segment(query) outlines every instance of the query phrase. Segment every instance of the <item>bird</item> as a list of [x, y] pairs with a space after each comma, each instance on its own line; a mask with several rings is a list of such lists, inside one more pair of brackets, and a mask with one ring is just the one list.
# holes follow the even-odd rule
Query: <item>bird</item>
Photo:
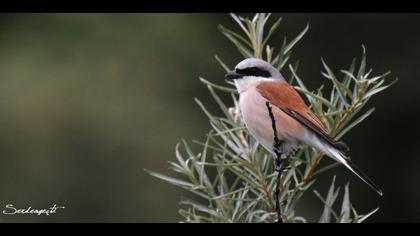
[[[266, 149], [271, 153], [276, 155], [275, 150], [273, 123], [275, 122], [276, 137], [281, 145], [279, 149], [284, 156], [289, 156], [301, 147], [310, 146], [323, 153], [342, 164], [379, 194], [382, 196], [382, 190], [350, 160], [348, 155], [349, 149], [347, 145], [341, 141], [337, 141], [329, 135], [322, 121], [310, 109], [299, 94], [284, 78], [276, 68], [266, 61], [256, 58], [247, 58], [238, 63], [233, 70], [227, 72], [225, 78], [232, 79], [239, 94], [239, 108], [241, 115], [246, 127], [254, 138]], [[269, 103], [274, 120], [271, 118], [268, 109]]]

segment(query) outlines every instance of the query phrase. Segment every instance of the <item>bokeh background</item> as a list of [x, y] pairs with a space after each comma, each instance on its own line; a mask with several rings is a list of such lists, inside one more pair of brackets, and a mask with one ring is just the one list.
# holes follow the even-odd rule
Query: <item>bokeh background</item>
[[[144, 169], [170, 174], [167, 161], [174, 160], [174, 147], [182, 138], [202, 140], [209, 127], [207, 120], [193, 100], [195, 96], [205, 102], [213, 112], [217, 110], [205, 88], [198, 80], [199, 75], [216, 83], [224, 83], [224, 72], [213, 57], [217, 54], [231, 67], [242, 58], [234, 47], [216, 28], [220, 24], [239, 30], [228, 14], [0, 14], [0, 210], [8, 203], [23, 209], [27, 207], [46, 208], [55, 204], [67, 207], [52, 216], [17, 215], [13, 216], [0, 215], [0, 222], [175, 222], [181, 219], [177, 212], [179, 201], [185, 192], [148, 175]], [[326, 81], [320, 76], [322, 56], [334, 71], [348, 67], [354, 57], [360, 58], [362, 43], [367, 47], [368, 63], [374, 74], [381, 74], [389, 70], [400, 80], [390, 89], [373, 98], [369, 103], [378, 109], [364, 122], [346, 135], [345, 140], [351, 147], [353, 159], [383, 188], [385, 195], [381, 198], [342, 167], [322, 177], [316, 186], [324, 195], [334, 173], [339, 183], [351, 182], [351, 200], [360, 214], [380, 206], [380, 211], [370, 218], [369, 222], [420, 222], [420, 160], [419, 156], [420, 48], [420, 14], [274, 14], [285, 18], [270, 44], [279, 47], [284, 36], [295, 37], [309, 22], [310, 30], [294, 51], [293, 60], [300, 59], [299, 74], [310, 88], [315, 89]], [[308, 196], [300, 207], [300, 213], [313, 220], [320, 216], [321, 202], [314, 197]]]

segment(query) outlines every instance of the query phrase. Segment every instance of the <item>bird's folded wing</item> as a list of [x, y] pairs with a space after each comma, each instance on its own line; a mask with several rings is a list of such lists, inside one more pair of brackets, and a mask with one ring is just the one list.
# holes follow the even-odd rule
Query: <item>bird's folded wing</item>
[[347, 146], [342, 142], [338, 142], [333, 139], [327, 132], [323, 124], [319, 118], [312, 112], [294, 88], [285, 82], [281, 81], [279, 82], [262, 82], [257, 88], [261, 95], [266, 98], [269, 102], [277, 107], [285, 113], [296, 120], [301, 124], [316, 134], [318, 137], [327, 142], [340, 151], [344, 154], [347, 154], [349, 150]]

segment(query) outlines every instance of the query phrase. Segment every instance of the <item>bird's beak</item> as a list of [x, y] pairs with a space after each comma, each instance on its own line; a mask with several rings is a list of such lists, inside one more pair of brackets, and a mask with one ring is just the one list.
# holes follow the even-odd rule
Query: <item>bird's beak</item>
[[231, 70], [230, 72], [229, 70], [225, 76], [226, 78], [231, 79], [238, 79], [242, 77], [242, 75], [235, 72], [235, 70]]

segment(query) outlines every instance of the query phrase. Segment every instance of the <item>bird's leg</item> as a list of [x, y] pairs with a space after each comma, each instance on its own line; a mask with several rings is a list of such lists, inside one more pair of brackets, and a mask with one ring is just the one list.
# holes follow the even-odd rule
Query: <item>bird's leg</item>
[[277, 219], [276, 223], [283, 223], [281, 206], [280, 201], [281, 178], [282, 173], [285, 168], [284, 167], [284, 160], [286, 159], [282, 159], [282, 147], [283, 141], [279, 140], [277, 134], [276, 123], [273, 112], [272, 111], [272, 107], [269, 102], [265, 102], [272, 122], [272, 126], [274, 134], [274, 138], [273, 151], [276, 155], [274, 171], [278, 172], [277, 177], [275, 193], [276, 204], [275, 208], [277, 215]]

